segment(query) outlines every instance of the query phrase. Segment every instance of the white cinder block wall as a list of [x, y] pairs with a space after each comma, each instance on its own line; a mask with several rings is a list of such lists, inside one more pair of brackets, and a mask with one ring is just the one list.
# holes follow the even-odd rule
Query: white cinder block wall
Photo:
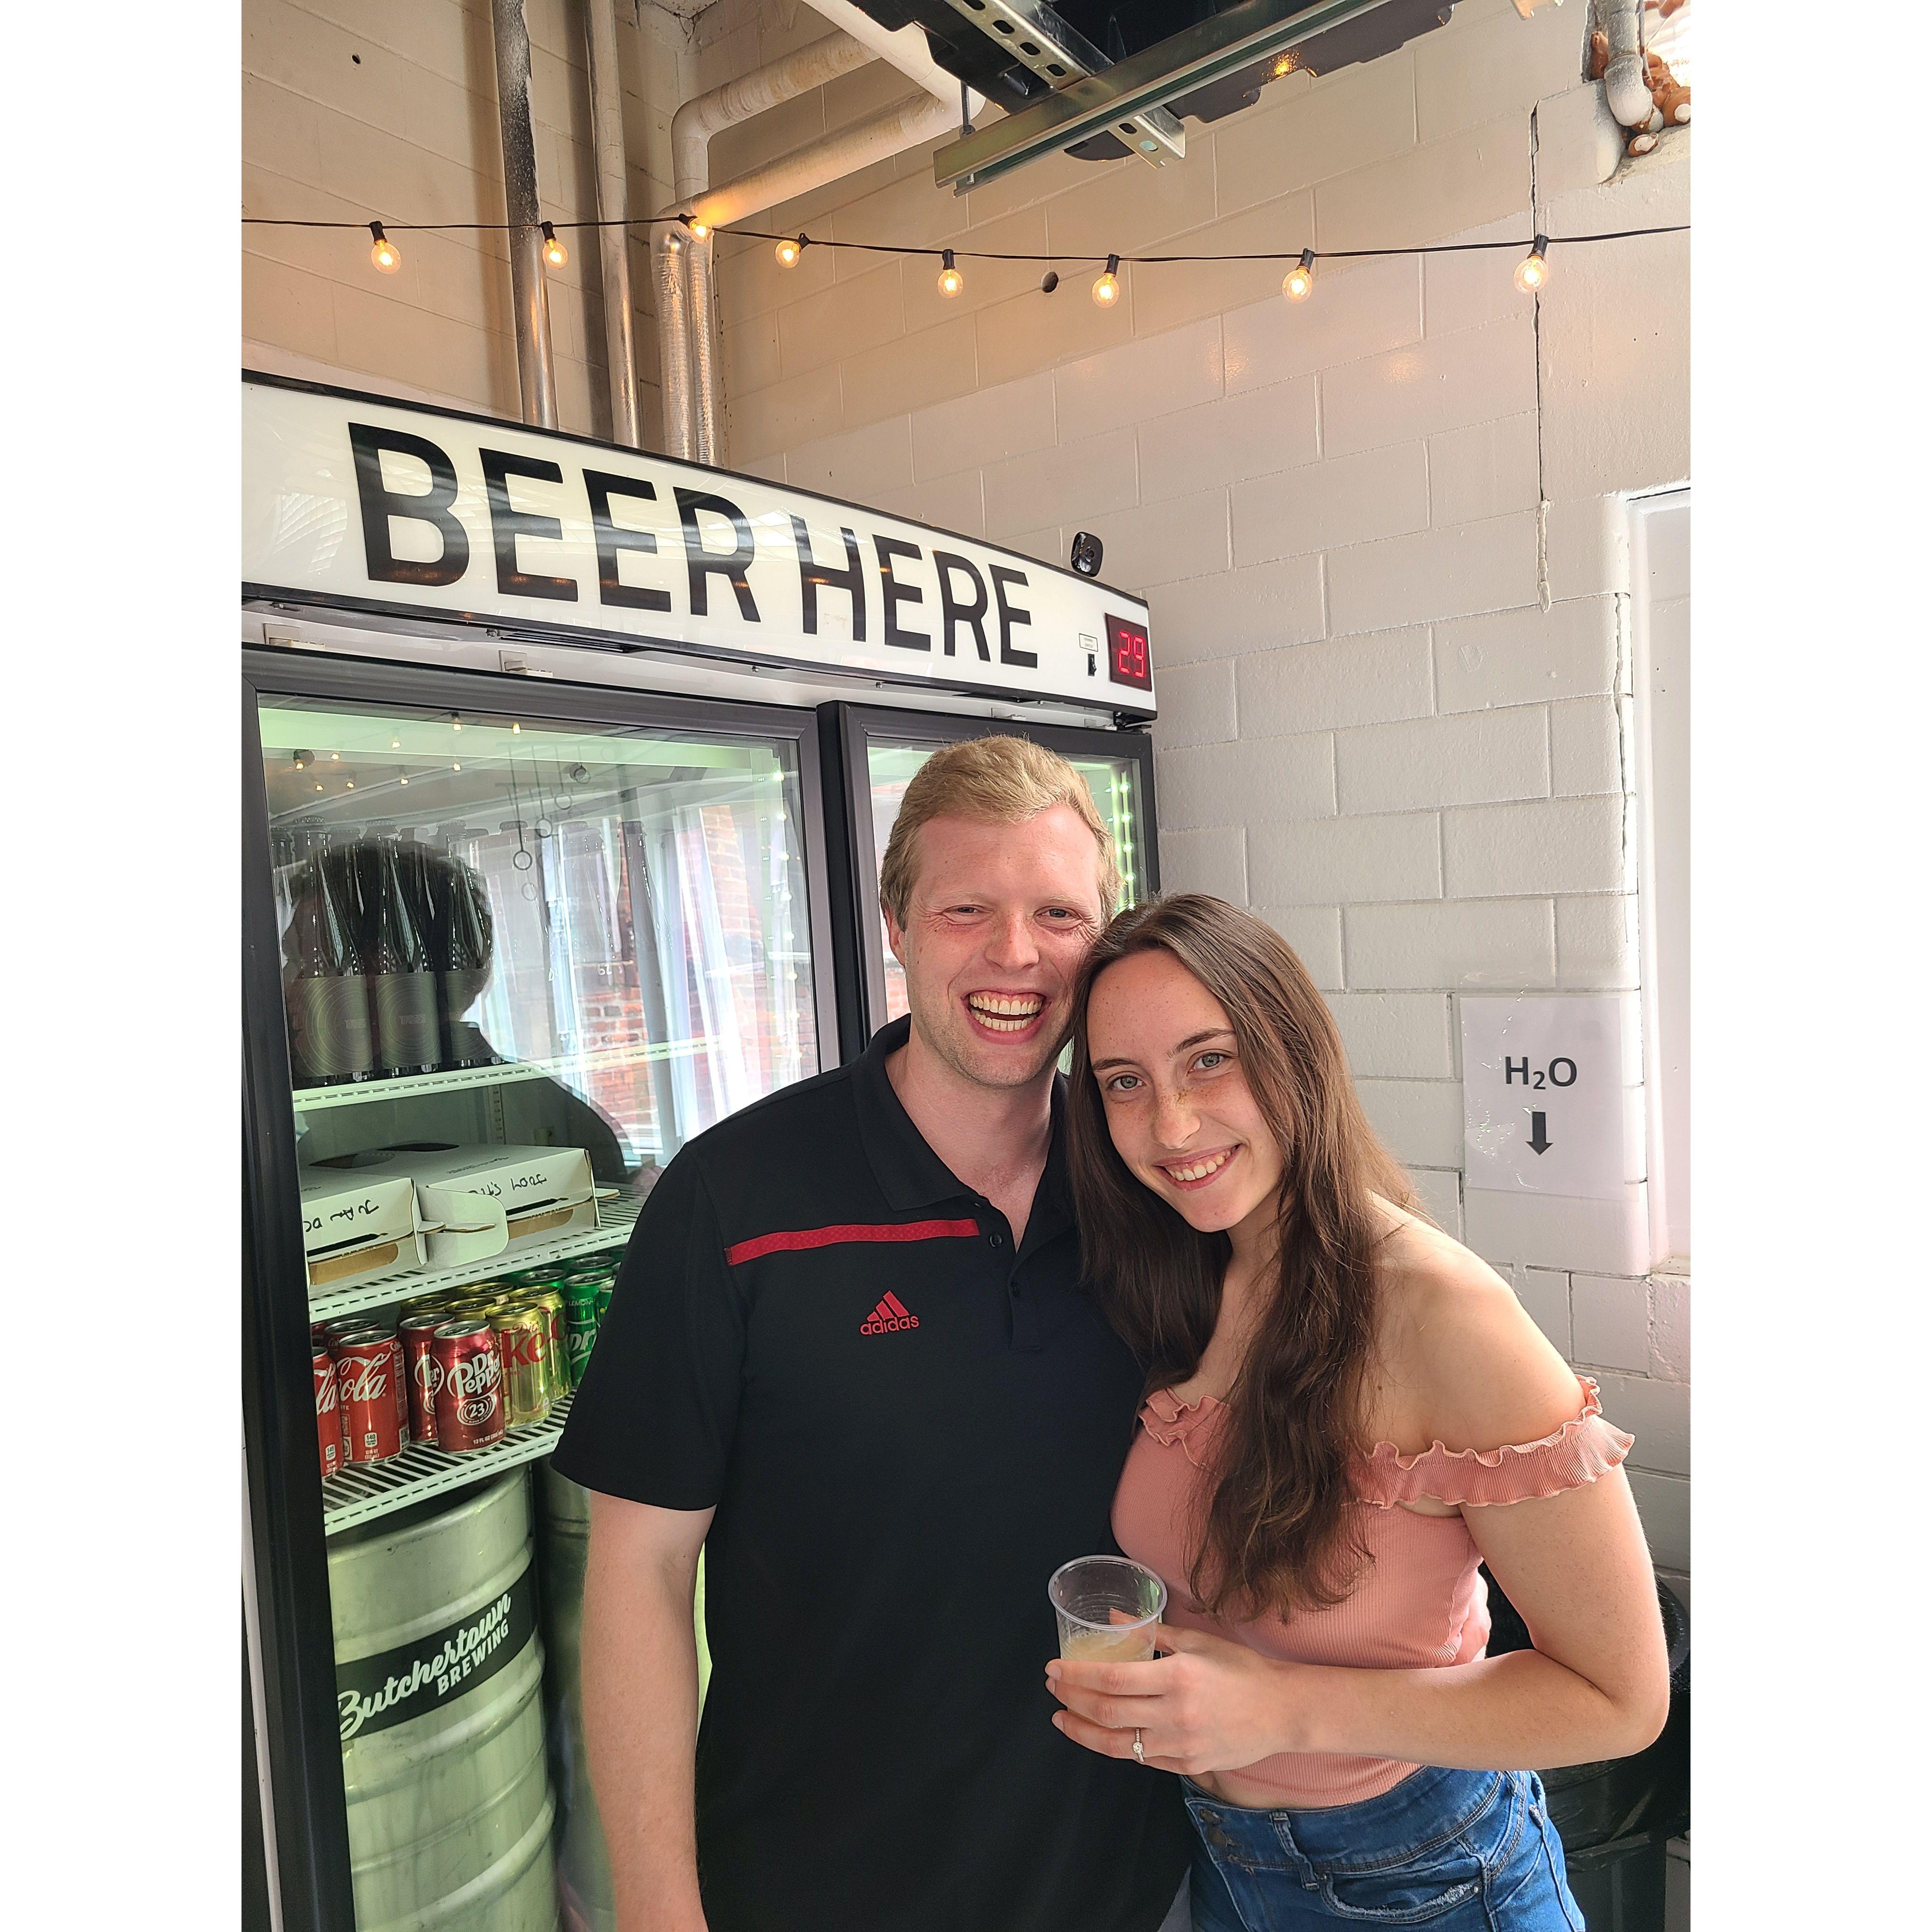
[[[243, 214], [284, 218], [502, 223], [506, 218], [490, 0], [243, 0]], [[507, 248], [502, 235], [393, 233], [404, 261], [393, 277], [373, 272], [367, 232], [243, 228], [243, 358], [248, 366], [449, 402], [514, 418], [520, 408]], [[527, 0], [537, 169], [544, 213], [556, 222], [597, 217], [584, 22], [575, 0]], [[653, 214], [670, 202], [669, 122], [694, 83], [694, 58], [685, 25], [659, 8], [620, 4], [617, 15], [633, 215]], [[610, 422], [596, 235], [565, 231], [568, 264], [547, 276], [560, 427], [574, 433], [608, 436]], [[660, 423], [654, 310], [647, 249], [634, 240], [630, 262], [643, 423], [650, 442]]]
[[[1084, 255], [1045, 296], [1036, 266], [964, 260], [964, 292], [943, 301], [932, 259], [811, 250], [788, 272], [764, 243], [720, 238], [718, 311], [732, 466], [862, 500], [1061, 562], [1078, 528], [1105, 539], [1106, 578], [1150, 597], [1162, 714], [1156, 733], [1164, 883], [1214, 891], [1260, 911], [1291, 940], [1333, 1001], [1369, 1110], [1442, 1221], [1492, 1261], [1638, 1440], [1630, 1475], [1660, 1563], [1688, 1569], [1688, 1274], [1654, 1272], [1642, 1183], [1622, 1204], [1466, 1200], [1460, 1181], [1460, 994], [1638, 987], [1627, 496], [1688, 479], [1688, 237], [1657, 237], [1555, 253], [1539, 303], [1516, 292], [1510, 251], [1322, 265], [1306, 304], [1282, 302], [1278, 264], [1127, 266], [1112, 310], [1087, 295], [1105, 253], [1369, 248], [1529, 234], [1558, 236], [1688, 220], [1689, 131], [1606, 182], [1621, 152], [1582, 73], [1586, 0], [1518, 16], [1511, 0], [1460, 0], [1451, 24], [1368, 66], [1272, 84], [1256, 109], [1190, 134], [1184, 164], [1041, 162], [962, 200], [932, 188], [928, 150], [883, 164], [752, 224], [855, 241]], [[244, 0], [244, 198], [248, 214], [500, 221], [503, 211], [487, 0]], [[517, 412], [508, 273], [500, 238], [402, 235], [404, 272], [379, 278], [356, 235], [244, 230], [244, 343], [254, 364]], [[724, 0], [699, 10], [619, 4], [634, 212], [668, 201], [668, 118], [680, 100], [830, 31], [800, 0]], [[558, 218], [595, 213], [580, 13], [572, 0], [529, 0], [544, 205]], [[584, 236], [550, 286], [562, 426], [596, 434], [608, 428], [595, 243]], [[908, 93], [901, 77], [874, 64], [716, 140], [712, 178], [721, 181]], [[632, 251], [646, 436], [658, 422], [648, 262]]]
[[[1077, 529], [1105, 540], [1105, 578], [1150, 597], [1162, 716], [1156, 729], [1163, 884], [1214, 891], [1258, 910], [1288, 938], [1332, 1000], [1372, 1120], [1412, 1170], [1433, 1213], [1497, 1266], [1564, 1354], [1600, 1380], [1607, 1412], [1637, 1435], [1630, 1475], [1660, 1565], [1688, 1570], [1688, 1276], [1653, 1275], [1642, 1186], [1618, 1204], [1463, 1198], [1457, 996], [1465, 992], [1634, 989], [1639, 962], [1630, 809], [1630, 591], [1624, 496], [1688, 480], [1688, 236], [1557, 250], [1540, 305], [1514, 290], [1510, 251], [1322, 265], [1306, 304], [1282, 301], [1280, 265], [1126, 266], [1120, 303], [1102, 312], [1088, 292], [1106, 253], [1342, 248], [1528, 236], [1562, 236], [1688, 220], [1688, 132], [1606, 184], [1622, 151], [1583, 74], [1583, 0], [1520, 18], [1510, 0], [1461, 0], [1450, 25], [1370, 65], [1272, 85], [1256, 109], [1189, 135], [1183, 164], [1040, 163], [961, 200], [932, 188], [928, 149], [760, 217], [753, 226], [848, 240], [1087, 255], [1047, 296], [1037, 267], [964, 260], [963, 294], [941, 299], [933, 260], [812, 249], [786, 271], [766, 243], [721, 241], [718, 302], [733, 466], [868, 502], [1063, 562]], [[707, 82], [817, 34], [808, 9], [725, 0], [700, 19]], [[718, 148], [729, 167], [790, 146], [796, 130], [754, 128]]]

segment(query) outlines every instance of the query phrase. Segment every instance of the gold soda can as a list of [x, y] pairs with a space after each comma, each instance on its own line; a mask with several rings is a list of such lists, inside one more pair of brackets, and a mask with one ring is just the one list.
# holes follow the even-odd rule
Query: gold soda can
[[547, 1420], [550, 1412], [550, 1376], [545, 1359], [548, 1352], [548, 1326], [544, 1312], [525, 1306], [499, 1306], [487, 1317], [499, 1338], [503, 1363], [507, 1425], [514, 1427]]
[[553, 1402], [569, 1393], [572, 1389], [563, 1298], [556, 1288], [547, 1286], [526, 1289], [518, 1298], [520, 1304], [544, 1311], [548, 1328], [547, 1366], [549, 1372], [549, 1393]]

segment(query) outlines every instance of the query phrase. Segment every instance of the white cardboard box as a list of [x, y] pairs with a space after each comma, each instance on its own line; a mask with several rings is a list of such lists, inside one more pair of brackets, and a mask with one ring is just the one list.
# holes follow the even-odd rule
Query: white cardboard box
[[365, 1164], [304, 1167], [300, 1172], [300, 1192], [309, 1288], [339, 1288], [398, 1269], [423, 1268], [426, 1258], [424, 1232], [418, 1213], [416, 1191], [408, 1177], [385, 1161], [370, 1165]]
[[445, 1147], [403, 1146], [382, 1150], [415, 1184], [419, 1216], [425, 1225], [430, 1261], [437, 1268], [486, 1257], [502, 1250], [596, 1228], [599, 1224], [596, 1189], [588, 1154], [579, 1148], [458, 1144]]

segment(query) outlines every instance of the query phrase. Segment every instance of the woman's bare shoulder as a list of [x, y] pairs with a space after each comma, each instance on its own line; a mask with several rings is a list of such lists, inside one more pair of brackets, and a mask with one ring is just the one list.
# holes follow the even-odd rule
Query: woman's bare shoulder
[[1489, 1264], [1451, 1236], [1386, 1202], [1376, 1202], [1386, 1230], [1378, 1252], [1380, 1280], [1374, 1407], [1383, 1438], [1411, 1454], [1439, 1442], [1452, 1450], [1538, 1441], [1576, 1414], [1581, 1402], [1576, 1376], [1525, 1311], [1510, 1285]]

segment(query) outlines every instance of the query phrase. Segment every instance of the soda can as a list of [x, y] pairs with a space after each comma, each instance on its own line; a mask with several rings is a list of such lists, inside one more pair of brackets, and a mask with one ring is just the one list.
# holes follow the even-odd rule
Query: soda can
[[343, 1408], [350, 1461], [360, 1464], [385, 1462], [400, 1453], [404, 1436], [398, 1423], [394, 1379], [400, 1352], [394, 1336], [373, 1330], [338, 1336], [333, 1352], [340, 1402]]
[[548, 1419], [549, 1411], [549, 1378], [544, 1360], [548, 1342], [548, 1323], [542, 1312], [524, 1307], [500, 1307], [488, 1318], [501, 1346], [507, 1424], [512, 1428]]
[[567, 1358], [572, 1388], [580, 1386], [594, 1344], [597, 1330], [597, 1291], [590, 1283], [567, 1282], [562, 1292], [566, 1319]]
[[395, 1358], [391, 1384], [396, 1403], [399, 1436], [403, 1442], [410, 1440], [410, 1422], [404, 1355], [394, 1322], [364, 1312], [359, 1315], [340, 1318], [326, 1325], [332, 1352], [339, 1342], [349, 1336], [376, 1334], [387, 1335], [394, 1346]]
[[565, 1305], [562, 1294], [554, 1286], [526, 1290], [522, 1298], [524, 1305], [543, 1311], [547, 1323], [545, 1358], [550, 1399], [554, 1403], [570, 1392], [574, 1384], [570, 1372]]
[[316, 1346], [312, 1351], [315, 1396], [321, 1475], [325, 1480], [340, 1473], [348, 1458], [334, 1360], [326, 1346]]
[[458, 1319], [442, 1324], [431, 1334], [430, 1354], [439, 1374], [435, 1396], [439, 1446], [446, 1451], [458, 1454], [490, 1446], [502, 1439], [506, 1427], [503, 1370], [498, 1337], [487, 1320]]
[[597, 1288], [596, 1293], [595, 1311], [599, 1328], [608, 1314], [610, 1304], [612, 1289], [612, 1283], [607, 1282]]
[[406, 1371], [411, 1438], [418, 1443], [437, 1444], [436, 1393], [440, 1375], [429, 1346], [435, 1330], [447, 1322], [446, 1312], [438, 1310], [405, 1315], [398, 1326]]

